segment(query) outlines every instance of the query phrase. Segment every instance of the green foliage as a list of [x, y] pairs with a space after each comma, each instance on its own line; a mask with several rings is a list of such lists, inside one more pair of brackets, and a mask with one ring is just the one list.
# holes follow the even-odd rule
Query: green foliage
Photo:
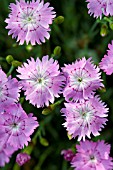
[[[23, 46], [16, 44], [16, 40], [11, 38], [11, 36], [8, 36], [8, 32], [5, 28], [6, 24], [4, 21], [7, 16], [9, 11], [8, 7], [11, 2], [14, 2], [14, 0], [1, 0], [0, 3], [0, 64], [3, 69], [8, 75], [12, 74], [14, 77], [16, 74], [16, 67], [25, 61], [32, 56], [35, 58], [39, 57], [40, 58], [44, 55], [49, 55], [53, 54], [59, 62], [62, 67], [64, 63], [70, 63], [74, 61], [78, 58], [82, 58], [84, 56], [88, 57], [92, 57], [95, 63], [98, 64], [105, 53], [107, 48], [107, 44], [113, 39], [113, 27], [112, 18], [109, 22], [105, 17], [101, 22], [88, 15], [88, 11], [87, 9], [85, 0], [64, 0], [60, 1], [52, 0], [50, 1], [51, 5], [55, 8], [57, 14], [60, 18], [60, 22], [58, 17], [57, 22], [62, 23], [57, 25], [55, 21], [51, 27], [51, 39], [44, 44], [33, 46], [24, 44]], [[34, 113], [40, 123], [40, 126], [36, 132], [32, 136], [33, 140], [30, 144], [30, 150], [32, 159], [26, 164], [20, 168], [15, 163], [15, 157], [17, 153], [15, 153], [11, 159], [10, 163], [0, 170], [3, 170], [43, 170], [71, 170], [70, 166], [63, 158], [60, 154], [63, 149], [71, 148], [75, 144], [76, 140], [69, 140], [66, 131], [62, 125], [64, 121], [61, 115], [60, 110], [63, 106], [62, 97], [54, 102], [58, 105], [51, 105], [47, 108], [42, 109], [38, 109], [30, 104], [26, 101], [24, 99], [23, 93], [21, 93], [20, 101], [24, 109], [28, 113]], [[98, 138], [99, 139], [103, 139], [110, 143], [113, 143], [113, 135], [112, 131], [113, 119], [113, 76], [107, 76], [103, 73], [103, 77], [106, 90], [96, 92], [101, 95], [103, 101], [105, 101], [110, 109], [109, 114], [109, 121], [107, 125]], [[102, 25], [106, 26], [104, 25], [107, 24], [106, 28], [108, 33], [104, 38], [100, 34], [100, 30], [103, 35]], [[105, 26], [104, 28], [104, 35], [106, 33]], [[113, 146], [111, 154], [113, 155]], [[98, 140], [95, 137], [94, 140]], [[64, 16], [65, 20], [63, 18], [62, 16]], [[11, 55], [13, 57], [11, 60]]]

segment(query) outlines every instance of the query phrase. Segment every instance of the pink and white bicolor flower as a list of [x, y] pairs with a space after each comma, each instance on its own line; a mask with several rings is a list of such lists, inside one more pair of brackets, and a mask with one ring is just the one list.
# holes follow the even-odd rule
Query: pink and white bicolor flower
[[96, 136], [100, 135], [99, 131], [103, 128], [106, 123], [107, 119], [106, 117], [107, 117], [108, 108], [106, 108], [106, 105], [102, 102], [98, 96], [96, 96], [90, 99], [86, 100], [85, 100], [81, 102], [69, 103], [65, 103], [65, 106], [66, 108], [61, 109], [61, 112], [65, 118], [65, 123], [63, 123], [63, 126], [67, 128], [65, 129], [69, 132], [67, 133], [73, 137], [73, 138], [78, 137], [78, 141], [79, 141], [83, 138], [84, 141], [87, 135], [88, 138], [91, 138], [90, 134], [91, 135], [92, 133], [95, 137]]
[[13, 146], [14, 147], [18, 149], [20, 148], [20, 149], [24, 147], [25, 144], [27, 146], [29, 141], [31, 140], [30, 136], [39, 125], [35, 116], [34, 118], [32, 113], [31, 115], [31, 113], [27, 115], [23, 109], [20, 104], [14, 104], [12, 105], [11, 105], [7, 108], [6, 108], [5, 112], [0, 115], [0, 144], [7, 143], [7, 145]]
[[35, 45], [36, 43], [40, 44], [45, 42], [45, 38], [48, 39], [49, 39], [50, 35], [49, 32], [50, 30], [49, 25], [53, 23], [52, 22], [55, 17], [55, 12], [53, 11], [54, 9], [53, 7], [49, 7], [50, 4], [49, 3], [45, 3], [44, 5], [44, 1], [36, 0], [36, 1], [34, 0], [25, 2], [25, 0], [19, 0], [21, 1], [16, 0], [16, 4], [12, 3], [10, 4], [10, 8], [11, 12], [9, 15], [9, 19], [8, 17], [5, 21], [8, 25], [7, 24], [6, 29], [9, 29], [8, 35], [11, 35], [12, 33], [12, 38], [16, 38], [17, 36], [17, 43], [19, 40], [19, 44], [22, 45], [25, 40], [28, 45], [29, 41], [32, 45]]
[[66, 82], [66, 77], [63, 75], [61, 73], [59, 69], [59, 65], [57, 61], [53, 61], [55, 60], [52, 58], [49, 59], [49, 56], [43, 56], [42, 61], [38, 58], [37, 57], [36, 62], [32, 57], [30, 61], [28, 58], [28, 64], [26, 63], [23, 64], [22, 67], [18, 67], [17, 72], [19, 73], [18, 77], [21, 79], [21, 83], [25, 92], [26, 98], [26, 100], [29, 100], [31, 104], [32, 104], [38, 108], [40, 107], [44, 107], [44, 105], [49, 106], [49, 101], [53, 104], [56, 96], [58, 98], [60, 93], [62, 93], [62, 91]]
[[99, 88], [103, 87], [105, 86], [101, 83], [102, 81], [101, 76], [100, 69], [93, 64], [92, 63], [91, 59], [90, 57], [87, 61], [85, 57], [81, 58], [83, 59], [78, 60], [75, 62], [71, 64], [65, 65], [66, 66], [62, 68], [62, 70], [66, 75], [67, 73], [67, 78], [68, 80], [67, 85], [63, 92], [64, 98], [65, 96], [66, 101], [70, 102], [82, 100], [87, 99], [93, 95], [95, 90]]

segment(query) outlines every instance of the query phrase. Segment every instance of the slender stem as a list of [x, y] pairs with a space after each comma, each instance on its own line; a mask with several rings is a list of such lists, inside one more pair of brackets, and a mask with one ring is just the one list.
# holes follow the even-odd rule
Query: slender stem
[[15, 67], [13, 66], [11, 66], [9, 72], [8, 71], [7, 76], [10, 76], [13, 71]]
[[98, 24], [98, 21], [96, 20], [90, 30], [89, 33], [90, 35], [92, 33]]

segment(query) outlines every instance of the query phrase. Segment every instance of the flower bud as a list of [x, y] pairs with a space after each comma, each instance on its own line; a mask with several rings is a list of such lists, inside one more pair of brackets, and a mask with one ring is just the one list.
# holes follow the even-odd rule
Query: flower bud
[[107, 25], [102, 25], [100, 32], [100, 34], [102, 37], [106, 36], [108, 32], [108, 28]]
[[26, 49], [28, 52], [32, 50], [32, 49], [33, 48], [30, 44], [26, 46]]
[[23, 165], [31, 159], [30, 155], [29, 155], [26, 153], [19, 153], [16, 158], [16, 161], [19, 166], [22, 166]]
[[40, 143], [44, 146], [48, 146], [49, 145], [49, 141], [48, 143], [47, 139], [41, 137], [40, 139]]
[[14, 59], [12, 55], [8, 55], [6, 58], [7, 63], [9, 64], [13, 63], [11, 62], [14, 61]]
[[55, 18], [54, 22], [57, 24], [60, 24], [64, 22], [64, 17], [62, 16], [57, 16], [59, 17]]
[[56, 46], [54, 50], [54, 54], [55, 56], [59, 56], [61, 52], [61, 47], [60, 46]]

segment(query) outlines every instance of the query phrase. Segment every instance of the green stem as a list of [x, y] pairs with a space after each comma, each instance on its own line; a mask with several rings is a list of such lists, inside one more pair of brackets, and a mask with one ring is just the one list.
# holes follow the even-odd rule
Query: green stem
[[15, 67], [13, 66], [11, 66], [9, 72], [8, 71], [7, 76], [10, 76], [13, 71]]
[[91, 28], [89, 32], [89, 34], [93, 34], [92, 33], [98, 24], [98, 21], [96, 20]]

